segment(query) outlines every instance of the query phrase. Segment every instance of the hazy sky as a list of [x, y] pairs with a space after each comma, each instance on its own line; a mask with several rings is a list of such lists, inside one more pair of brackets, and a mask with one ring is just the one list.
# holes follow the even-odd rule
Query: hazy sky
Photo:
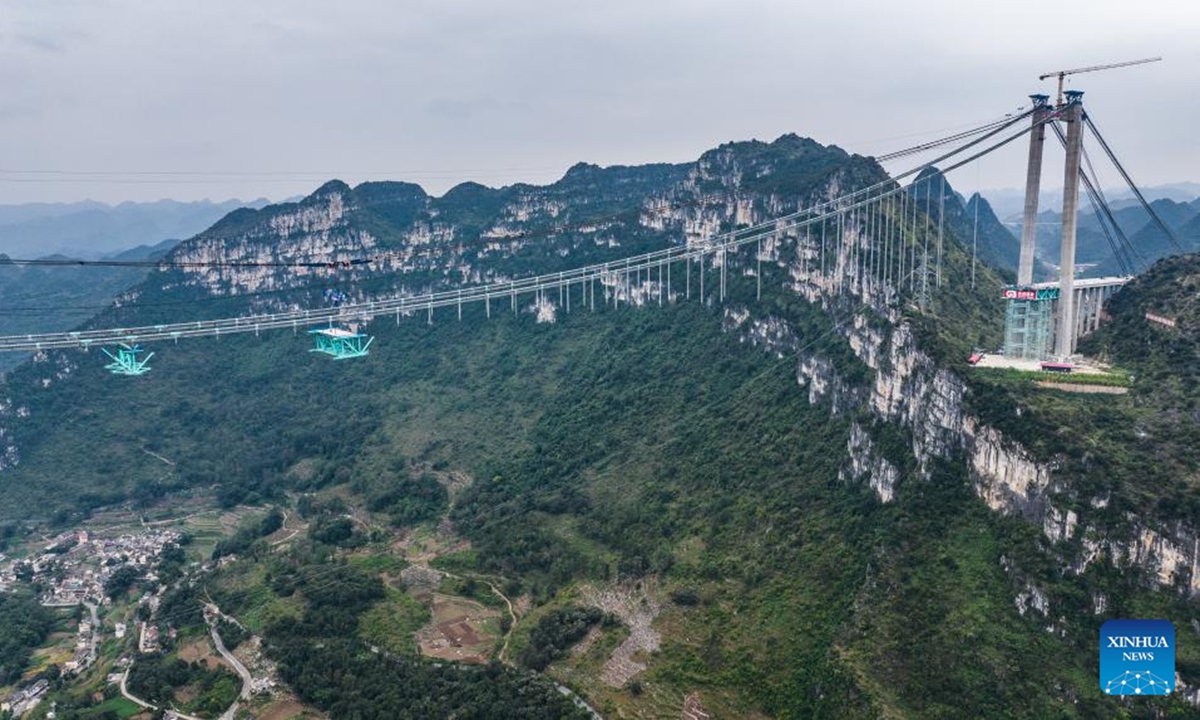
[[[1195, 1], [1107, 0], [972, 2], [946, 0], [789, 2], [757, 0], [458, 1], [152, 0], [0, 0], [0, 202], [281, 197], [308, 192], [327, 178], [412, 180], [437, 193], [467, 178], [493, 185], [552, 181], [577, 160], [605, 165], [690, 160], [718, 143], [794, 132], [865, 154], [880, 153], [1000, 116], [1026, 103], [1027, 93], [1053, 88], [1036, 75], [1051, 70], [1162, 54], [1165, 63], [1077, 77], [1092, 116], [1141, 184], [1200, 179], [1200, 152], [1193, 136], [1199, 118], [1200, 6]], [[1025, 148], [1017, 146], [960, 172], [955, 186], [1012, 187], [1022, 185]], [[1061, 186], [1061, 163], [1053, 154], [1047, 159], [1046, 186]]]

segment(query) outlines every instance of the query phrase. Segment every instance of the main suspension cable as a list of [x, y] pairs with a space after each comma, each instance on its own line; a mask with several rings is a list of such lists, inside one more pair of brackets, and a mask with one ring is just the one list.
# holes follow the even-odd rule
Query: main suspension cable
[[[318, 309], [299, 309], [278, 313], [144, 326], [135, 328], [114, 328], [35, 334], [0, 336], [0, 351], [23, 351], [142, 340], [165, 340], [298, 327], [352, 319], [367, 319], [390, 314], [400, 315], [468, 302], [502, 298], [535, 292], [597, 280], [615, 282], [632, 270], [691, 260], [715, 253], [724, 253], [782, 231], [826, 221], [831, 212], [839, 217], [906, 190], [897, 180], [919, 173], [944, 159], [953, 157], [1001, 132], [1004, 128], [997, 128], [986, 135], [943, 155], [938, 159], [834, 199], [744, 228], [720, 234], [683, 248], [673, 246], [620, 260], [598, 263], [563, 272], [417, 295], [403, 295]], [[942, 169], [942, 173], [950, 172], [1014, 141], [1032, 130], [1036, 123]], [[1027, 114], [1005, 124], [1008, 128]], [[1038, 124], [1052, 121], [1055, 115], [1051, 115]]]
[[1144, 196], [1120, 162], [1110, 147], [1096, 127], [1089, 114], [1085, 113], [1082, 118], [1103, 149], [1130, 189], [1150, 216], [1152, 220], [1167, 237], [1177, 251], [1183, 251], [1184, 247], [1174, 232], [1161, 218]]

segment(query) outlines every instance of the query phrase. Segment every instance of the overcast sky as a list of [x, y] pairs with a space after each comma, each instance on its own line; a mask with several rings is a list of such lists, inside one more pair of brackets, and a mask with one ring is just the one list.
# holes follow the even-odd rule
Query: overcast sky
[[[308, 192], [327, 178], [414, 180], [436, 194], [468, 178], [491, 185], [552, 181], [577, 160], [607, 165], [690, 160], [720, 142], [797, 133], [865, 154], [881, 153], [1014, 111], [1030, 92], [1053, 89], [1036, 76], [1051, 70], [1162, 54], [1164, 63], [1077, 77], [1092, 116], [1142, 185], [1200, 179], [1200, 153], [1193, 138], [1200, 110], [1200, 5], [1194, 1], [1094, 0], [975, 2], [948, 0], [790, 2], [758, 0], [455, 1], [159, 0], [0, 0], [0, 202], [283, 197]], [[1016, 145], [953, 178], [957, 188], [1021, 186], [1025, 148]], [[1061, 186], [1061, 162], [1050, 155], [1044, 184]]]

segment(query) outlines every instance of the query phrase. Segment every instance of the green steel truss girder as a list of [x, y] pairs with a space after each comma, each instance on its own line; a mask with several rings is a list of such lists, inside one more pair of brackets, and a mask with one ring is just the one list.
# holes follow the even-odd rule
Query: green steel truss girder
[[360, 357], [368, 355], [368, 347], [373, 341], [373, 336], [368, 336], [356, 333], [344, 335], [330, 335], [326, 329], [310, 330], [316, 345], [308, 351], [327, 354], [337, 360]]
[[115, 348], [115, 354], [106, 348], [101, 348], [106, 355], [114, 361], [104, 366], [108, 370], [113, 374], [129, 376], [138, 376], [146, 373], [151, 369], [147, 364], [155, 353], [151, 352], [146, 357], [139, 360], [136, 356], [142, 351], [139, 346], [121, 344]]

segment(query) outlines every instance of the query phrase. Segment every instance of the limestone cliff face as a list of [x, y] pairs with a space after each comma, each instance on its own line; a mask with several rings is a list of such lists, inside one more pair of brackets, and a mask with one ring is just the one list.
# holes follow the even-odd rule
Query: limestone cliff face
[[186, 266], [177, 284], [198, 287], [214, 295], [243, 295], [319, 284], [344, 289], [354, 299], [366, 296], [355, 287], [365, 279], [378, 276], [399, 281], [376, 284], [383, 292], [420, 293], [464, 283], [500, 282], [529, 273], [531, 267], [513, 265], [515, 258], [563, 258], [586, 255], [597, 248], [618, 249], [632, 227], [642, 228], [630, 217], [642, 210], [642, 200], [683, 178], [687, 166], [645, 166], [637, 168], [600, 168], [579, 164], [558, 182], [547, 186], [520, 185], [496, 189], [465, 183], [440, 198], [428, 196], [420, 187], [403, 183], [367, 183], [355, 188], [332, 180], [301, 202], [233, 213], [208, 231], [182, 243], [173, 251], [171, 259]]
[[[427, 218], [415, 219], [403, 231], [403, 241], [395, 248], [382, 249], [378, 238], [364, 226], [351, 220], [354, 212], [369, 212], [370, 205], [356, 202], [349, 187], [331, 182], [300, 203], [266, 208], [256, 213], [246, 212], [234, 222], [229, 219], [193, 239], [181, 243], [172, 254], [172, 260], [186, 265], [184, 284], [198, 286], [215, 295], [239, 295], [287, 289], [323, 280], [349, 287], [370, 272], [404, 273], [427, 267], [431, 255], [445, 256], [453, 253], [454, 229]], [[423, 192], [415, 200], [422, 208], [429, 203]], [[370, 266], [342, 265], [371, 258]], [[428, 252], [431, 247], [439, 248], [436, 253]]]
[[886, 458], [879, 454], [871, 437], [858, 423], [852, 423], [848, 445], [849, 461], [840, 474], [841, 480], [864, 478], [881, 501], [886, 503], [893, 500], [896, 485], [900, 476], [899, 470]]
[[[976, 494], [996, 512], [1020, 515], [1041, 527], [1049, 543], [1058, 547], [1066, 571], [1080, 572], [1103, 553], [1119, 564], [1143, 568], [1152, 581], [1165, 586], [1177, 584], [1190, 594], [1200, 592], [1200, 550], [1195, 531], [1180, 524], [1156, 528], [1148, 525], [1149, 520], [1131, 518], [1133, 530], [1126, 536], [1111, 535], [1101, 528], [1083, 524], [1074, 509], [1055, 507], [1054, 497], [1071, 495], [1069, 479], [1059, 475], [1052, 464], [1035, 461], [1027, 450], [965, 411], [964, 398], [968, 390], [961, 378], [937, 365], [916, 345], [909, 327], [901, 323], [886, 337], [859, 323], [848, 330], [862, 337], [851, 343], [862, 360], [876, 372], [870, 408], [879, 417], [897, 422], [912, 432], [913, 455], [923, 469], [933, 457], [950, 460], [961, 457], [967, 462]], [[878, 362], [885, 354], [889, 362]]]
[[[380, 293], [415, 293], [455, 284], [491, 282], [623, 256], [662, 245], [702, 246], [723, 230], [763, 223], [878, 180], [882, 171], [871, 161], [791, 135], [770, 143], [732, 143], [706, 153], [696, 163], [628, 168], [573, 167], [559, 182], [543, 187], [520, 185], [497, 189], [465, 184], [436, 199], [405, 183], [370, 183], [354, 188], [332, 181], [299, 203], [236, 212], [175, 250], [174, 261], [204, 265], [161, 276], [159, 291], [185, 286], [215, 295], [238, 295], [300, 287], [341, 287], [357, 299], [366, 293], [355, 282], [373, 276], [391, 281]], [[975, 492], [994, 511], [1019, 515], [1040, 526], [1068, 572], [1078, 572], [1102, 556], [1145, 569], [1155, 582], [1200, 591], [1197, 538], [1194, 529], [1132, 518], [1120, 537], [1089, 522], [1074, 508], [1056, 506], [1056, 497], [1071, 494], [1066, 478], [966, 410], [967, 384], [921, 349], [896, 292], [884, 284], [858, 280], [848, 269], [868, 246], [854, 222], [800, 231], [783, 227], [760, 242], [708, 262], [729, 263], [729, 271], [753, 277], [760, 263], [777, 269], [786, 289], [824, 308], [870, 379], [856, 379], [783, 320], [753, 307], [726, 307], [724, 327], [745, 342], [778, 356], [797, 355], [796, 377], [812, 403], [829, 402], [832, 413], [851, 417], [843, 479], [868, 484], [882, 502], [893, 502], [900, 484], [928, 474], [936, 461], [956, 461], [968, 468]], [[657, 277], [612, 275], [595, 290], [622, 303], [644, 304], [683, 299], [685, 290], [677, 277], [669, 295]], [[0, 403], [0, 471], [15, 465], [21, 457], [12, 429], [20, 420], [12, 402]], [[871, 428], [881, 422], [900, 428], [910, 443], [908, 458], [887, 457]], [[56, 355], [33, 362], [43, 384], [62, 381], [71, 371]], [[522, 308], [547, 324], [559, 318], [558, 293], [551, 293]], [[285, 302], [267, 294], [253, 300], [257, 305]], [[134, 303], [142, 287], [124, 298]]]
[[[758, 255], [765, 262], [775, 262], [788, 272], [795, 292], [822, 306], [834, 317], [836, 331], [843, 336], [858, 358], [872, 371], [872, 381], [863, 386], [848, 382], [832, 360], [803, 348], [803, 339], [777, 318], [754, 316], [754, 307], [726, 309], [726, 326], [746, 341], [778, 355], [799, 350], [797, 377], [812, 402], [828, 401], [834, 414], [859, 412], [903, 428], [911, 439], [910, 454], [921, 474], [927, 474], [933, 460], [962, 461], [968, 468], [974, 492], [995, 512], [1019, 515], [1040, 527], [1066, 572], [1079, 573], [1100, 557], [1108, 557], [1121, 566], [1141, 568], [1150, 581], [1161, 586], [1177, 586], [1190, 595], [1200, 592], [1200, 541], [1195, 530], [1177, 523], [1161, 527], [1148, 518], [1130, 518], [1129, 531], [1116, 532], [1087, 522], [1073, 509], [1055, 506], [1055, 497], [1072, 497], [1069, 478], [1061, 476], [1055, 463], [1038, 461], [1024, 448], [966, 410], [967, 385], [961, 377], [939, 365], [918, 344], [911, 325], [903, 319], [885, 289], [838, 278], [837, 264], [822, 274], [812, 261], [816, 248], [810, 234], [780, 232]], [[892, 501], [900, 475], [893, 463], [881, 456], [868, 431], [857, 421], [851, 427], [843, 478], [865, 481], [884, 503]], [[824, 240], [838, 259], [851, 255], [860, 239], [853, 228], [843, 228], [842, 234]], [[1036, 589], [1025, 592], [1021, 607], [1048, 614], [1045, 595]], [[761, 211], [742, 218], [751, 225], [772, 216]], [[733, 214], [738, 205], [730, 197], [723, 208]], [[1103, 507], [1104, 498], [1089, 498], [1092, 507]], [[773, 205], [765, 200], [750, 206], [761, 209]], [[830, 195], [837, 181], [830, 181]]]
[[[1020, 515], [1041, 527], [1049, 545], [1055, 549], [1065, 572], [1076, 574], [1101, 557], [1109, 557], [1120, 566], [1141, 568], [1151, 582], [1164, 587], [1178, 587], [1190, 595], [1200, 592], [1200, 570], [1197, 566], [1200, 549], [1193, 530], [1179, 525], [1156, 529], [1137, 521], [1128, 534], [1110, 535], [1098, 528], [1082, 524], [1076, 511], [1056, 507], [1051, 498], [1058, 486], [1067, 484], [1049, 464], [1037, 462], [1020, 446], [964, 411], [965, 384], [955, 375], [939, 368], [915, 346], [910, 330], [902, 323], [885, 336], [864, 326], [852, 326], [844, 332], [861, 336], [851, 344], [876, 374], [871, 388], [858, 388], [846, 382], [830, 360], [815, 354], [800, 353], [796, 377], [813, 403], [827, 401], [834, 415], [866, 410], [873, 417], [898, 424], [912, 433], [912, 457], [923, 471], [934, 458], [966, 461], [975, 493], [994, 511]], [[881, 502], [892, 502], [901, 475], [889, 458], [883, 456], [864, 425], [854, 422], [847, 440], [847, 459], [841, 474], [843, 480], [868, 483]], [[727, 325], [747, 342], [779, 355], [799, 346], [794, 336], [776, 318], [754, 319], [749, 311], [727, 310]], [[1021, 613], [1034, 612], [1048, 618], [1053, 610], [1045, 593], [1010, 566], [1017, 588], [1014, 602]], [[1103, 597], [1094, 602], [1096, 613], [1104, 612]], [[883, 365], [876, 361], [884, 356], [890, 360]]]

